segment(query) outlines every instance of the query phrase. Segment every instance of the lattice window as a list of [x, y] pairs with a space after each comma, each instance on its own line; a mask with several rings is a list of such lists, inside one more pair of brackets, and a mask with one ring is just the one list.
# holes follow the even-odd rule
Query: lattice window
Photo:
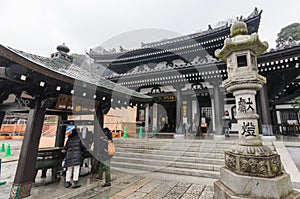
[[210, 107], [201, 107], [201, 116], [204, 112], [205, 113], [207, 118], [212, 118], [212, 108]]
[[298, 116], [296, 112], [292, 111], [281, 111], [281, 115], [282, 123], [289, 123], [289, 121], [298, 121]]

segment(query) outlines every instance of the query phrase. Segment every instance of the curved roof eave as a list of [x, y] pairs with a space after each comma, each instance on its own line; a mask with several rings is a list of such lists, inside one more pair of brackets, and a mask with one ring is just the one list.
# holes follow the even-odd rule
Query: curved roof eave
[[[142, 94], [110, 81], [102, 77], [97, 76], [93, 74], [86, 70], [82, 69], [74, 64], [65, 65], [50, 58], [40, 56], [28, 53], [18, 50], [12, 48], [7, 46], [0, 45], [0, 55], [7, 59], [15, 62], [33, 71], [44, 74], [52, 78], [60, 80], [73, 85], [75, 81], [79, 81], [87, 83], [109, 93], [114, 93], [123, 97], [128, 96], [137, 100], [148, 100], [152, 99], [152, 97]], [[75, 67], [78, 71], [71, 70]]]

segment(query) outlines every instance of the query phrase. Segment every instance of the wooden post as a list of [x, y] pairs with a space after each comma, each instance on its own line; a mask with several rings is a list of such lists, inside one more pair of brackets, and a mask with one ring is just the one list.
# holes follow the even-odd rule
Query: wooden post
[[30, 196], [31, 188], [32, 184], [34, 180], [35, 172], [35, 164], [37, 156], [39, 143], [43, 125], [45, 113], [45, 109], [41, 109], [41, 101], [38, 97], [35, 101], [34, 107], [29, 110], [28, 119], [22, 145], [20, 152], [20, 156], [14, 181], [11, 189], [10, 198], [13, 199], [17, 199], [26, 197]]
[[55, 147], [63, 147], [64, 145], [66, 129], [67, 126], [63, 125], [62, 127], [61, 123], [62, 125], [62, 121], [66, 121], [68, 117], [68, 115], [66, 114], [62, 114], [64, 115], [59, 115], [57, 127], [56, 138], [55, 143]]
[[5, 113], [4, 111], [0, 111], [0, 130], [2, 125], [4, 119]]
[[264, 85], [260, 91], [259, 92], [259, 101], [260, 109], [262, 113], [260, 114], [259, 114], [261, 118], [262, 128], [263, 135], [267, 135], [269, 136], [273, 135], [273, 131], [272, 127], [271, 116], [269, 106], [268, 96], [267, 89], [267, 85]]

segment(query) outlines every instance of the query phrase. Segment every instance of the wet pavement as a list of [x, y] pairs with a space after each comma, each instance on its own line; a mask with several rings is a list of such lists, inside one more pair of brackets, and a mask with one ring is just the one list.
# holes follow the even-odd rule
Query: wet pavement
[[[105, 183], [102, 181], [96, 180], [95, 176], [89, 175], [84, 177], [80, 177], [80, 181], [81, 187], [76, 189], [68, 188], [64, 188], [64, 177], [61, 177], [60, 182], [47, 185], [48, 186], [42, 186], [36, 187], [33, 185], [31, 198], [38, 199], [48, 199], [51, 195], [51, 198], [63, 199], [72, 198], [78, 199], [93, 198], [130, 199], [148, 198], [150, 199], [157, 198], [155, 199], [164, 198], [166, 199], [171, 198], [198, 198], [202, 199], [206, 198], [208, 199], [213, 198], [213, 185], [214, 179], [194, 177], [190, 177], [178, 175], [165, 174], [150, 172], [139, 174], [129, 171], [129, 172], [113, 170], [112, 173], [112, 186], [106, 188], [100, 187]], [[11, 186], [13, 179], [17, 163], [16, 161], [3, 164], [3, 179], [8, 183], [0, 187], [1, 192], [0, 199], [7, 199], [9, 196]], [[42, 181], [38, 176], [36, 182]], [[46, 175], [50, 177], [50, 172]], [[49, 179], [41, 179], [46, 181]]]
[[[52, 198], [62, 199], [73, 198], [77, 199], [90, 198], [131, 199], [154, 199], [152, 198], [159, 199], [181, 198], [185, 199], [190, 198], [205, 199], [209, 199], [213, 198], [213, 183], [215, 179], [178, 175], [166, 174], [151, 172], [139, 173], [129, 170], [121, 170], [123, 171], [112, 170], [112, 186], [105, 188], [101, 187], [104, 183], [95, 179], [96, 176], [89, 175], [84, 177], [80, 177], [81, 187], [76, 189], [64, 188], [64, 176], [62, 176], [60, 182], [38, 187], [33, 186], [31, 198], [41, 199]], [[6, 199], [9, 195], [11, 186], [13, 182], [22, 141], [8, 140], [4, 144], [10, 144], [12, 156], [8, 157], [4, 157], [5, 152], [0, 154], [2, 161], [2, 169], [0, 181], [6, 181], [5, 185], [0, 186], [0, 199]], [[300, 160], [297, 156], [300, 146], [299, 139], [290, 139], [280, 138], [276, 140], [285, 142], [288, 146], [288, 149], [299, 170]], [[49, 179], [39, 179], [40, 173], [38, 173], [37, 182]], [[50, 179], [50, 169], [47, 173]]]

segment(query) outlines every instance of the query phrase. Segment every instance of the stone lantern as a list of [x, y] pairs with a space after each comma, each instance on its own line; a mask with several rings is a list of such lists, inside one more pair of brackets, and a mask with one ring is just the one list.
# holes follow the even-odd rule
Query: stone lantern
[[227, 63], [228, 79], [223, 81], [224, 87], [235, 96], [236, 106], [236, 118], [238, 122], [239, 142], [232, 150], [225, 152], [225, 167], [221, 168], [220, 180], [214, 183], [215, 199], [240, 198], [281, 198], [290, 197], [293, 195], [297, 196], [298, 193], [293, 191], [289, 174], [283, 172], [279, 154], [274, 153], [268, 146], [263, 146], [259, 136], [259, 132], [258, 123], [259, 115], [257, 114], [255, 98], [256, 92], [259, 91], [266, 82], [266, 78], [258, 74], [257, 63], [257, 57], [261, 55], [268, 47], [267, 42], [260, 42], [257, 32], [249, 36], [247, 26], [244, 22], [239, 21], [232, 25], [231, 30], [230, 38], [226, 39], [223, 48], [216, 50], [215, 55]]

